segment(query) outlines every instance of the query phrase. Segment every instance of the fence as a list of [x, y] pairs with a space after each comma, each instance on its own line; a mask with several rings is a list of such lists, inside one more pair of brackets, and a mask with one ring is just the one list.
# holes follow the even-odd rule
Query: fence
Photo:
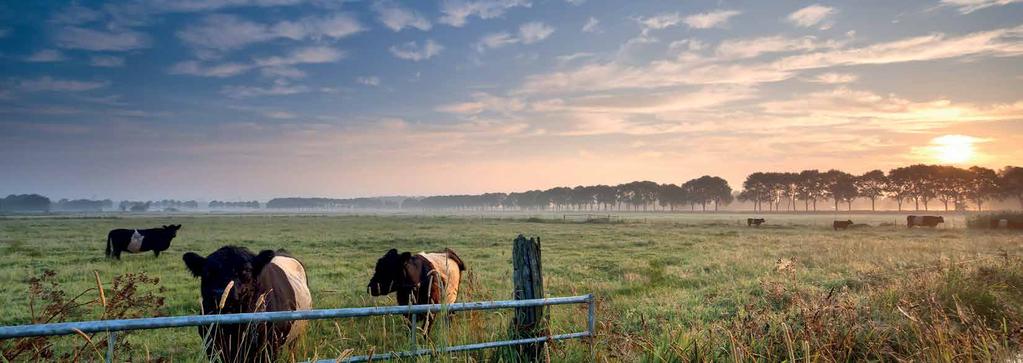
[[[122, 331], [166, 328], [295, 320], [314, 320], [393, 315], [432, 313], [447, 311], [489, 310], [573, 304], [588, 304], [587, 330], [578, 332], [538, 337], [453, 346], [435, 349], [417, 349], [417, 333], [413, 330], [410, 335], [413, 350], [350, 357], [340, 362], [364, 362], [442, 353], [450, 353], [485, 349], [498, 347], [522, 345], [595, 336], [596, 319], [595, 302], [592, 294], [578, 296], [537, 299], [473, 302], [446, 304], [329, 309], [212, 315], [202, 315], [57, 323], [0, 327], [0, 339], [41, 336], [69, 335], [73, 334], [109, 332], [106, 361], [111, 363], [117, 331]], [[335, 362], [339, 360], [331, 359], [314, 362], [319, 363]], [[594, 348], [591, 339], [590, 350]]]

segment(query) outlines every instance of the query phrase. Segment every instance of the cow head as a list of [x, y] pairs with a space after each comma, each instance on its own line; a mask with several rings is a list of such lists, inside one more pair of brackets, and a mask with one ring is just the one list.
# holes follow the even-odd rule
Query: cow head
[[181, 224], [175, 225], [171, 224], [173, 225], [166, 225], [162, 226], [165, 231], [166, 232], [168, 237], [172, 238], [176, 237], [176, 232], [181, 228]]
[[849, 225], [853, 225], [853, 221], [849, 220], [845, 221], [845, 223]]
[[186, 266], [194, 276], [201, 279], [201, 289], [203, 312], [205, 314], [246, 312], [254, 308], [251, 304], [256, 296], [256, 278], [262, 270], [274, 256], [274, 250], [264, 250], [259, 255], [255, 255], [245, 247], [224, 246], [208, 256], [203, 257], [193, 252], [184, 253], [183, 259]]
[[945, 222], [943, 216], [938, 216], [937, 219], [938, 223], [943, 223]]
[[411, 255], [408, 251], [400, 254], [396, 249], [391, 249], [382, 257], [377, 262], [375, 268], [375, 272], [370, 281], [367, 288], [372, 296], [379, 296], [386, 295], [395, 291], [404, 278], [404, 264], [411, 259]]

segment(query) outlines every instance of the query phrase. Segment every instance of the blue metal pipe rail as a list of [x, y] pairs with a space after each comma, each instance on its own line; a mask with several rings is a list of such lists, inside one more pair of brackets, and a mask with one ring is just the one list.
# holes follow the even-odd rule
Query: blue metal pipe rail
[[[299, 320], [316, 320], [391, 315], [395, 315], [482, 310], [508, 309], [526, 307], [588, 303], [587, 331], [533, 338], [472, 344], [440, 348], [436, 350], [425, 349], [350, 357], [342, 362], [359, 362], [442, 353], [448, 353], [561, 340], [595, 336], [596, 320], [595, 302], [592, 294], [576, 296], [539, 299], [471, 302], [444, 304], [374, 307], [269, 312], [126, 319], [56, 323], [0, 327], [0, 339], [41, 336], [71, 335], [79, 332], [88, 333], [108, 332], [112, 335], [108, 341], [108, 362], [110, 361], [117, 332], [121, 331], [229, 324]], [[337, 360], [323, 360], [317, 362], [337, 362]], [[416, 333], [412, 335], [414, 347]]]

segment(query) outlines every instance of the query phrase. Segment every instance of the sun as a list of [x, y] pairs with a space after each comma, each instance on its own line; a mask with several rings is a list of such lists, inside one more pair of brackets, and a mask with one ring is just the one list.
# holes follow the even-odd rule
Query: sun
[[974, 145], [979, 139], [963, 135], [944, 135], [931, 140], [931, 148], [934, 158], [943, 163], [954, 164], [964, 163], [973, 159], [975, 154]]

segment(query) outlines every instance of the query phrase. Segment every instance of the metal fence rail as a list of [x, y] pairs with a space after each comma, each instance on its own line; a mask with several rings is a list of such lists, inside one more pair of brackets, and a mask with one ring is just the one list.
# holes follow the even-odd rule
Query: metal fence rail
[[[475, 302], [444, 304], [330, 309], [210, 315], [201, 315], [73, 322], [0, 327], [0, 339], [40, 336], [71, 335], [80, 332], [86, 333], [109, 332], [111, 337], [108, 341], [108, 361], [110, 361], [117, 331], [121, 331], [229, 324], [298, 320], [314, 320], [393, 315], [432, 313], [447, 311], [487, 310], [588, 303], [587, 331], [536, 338], [481, 343], [440, 348], [436, 350], [416, 349], [411, 351], [350, 357], [343, 362], [357, 362], [414, 356], [438, 353], [447, 353], [535, 343], [550, 340], [560, 340], [587, 337], [592, 337], [595, 332], [595, 301], [591, 294], [577, 296], [540, 299]], [[336, 362], [336, 360], [323, 360], [322, 362]]]

